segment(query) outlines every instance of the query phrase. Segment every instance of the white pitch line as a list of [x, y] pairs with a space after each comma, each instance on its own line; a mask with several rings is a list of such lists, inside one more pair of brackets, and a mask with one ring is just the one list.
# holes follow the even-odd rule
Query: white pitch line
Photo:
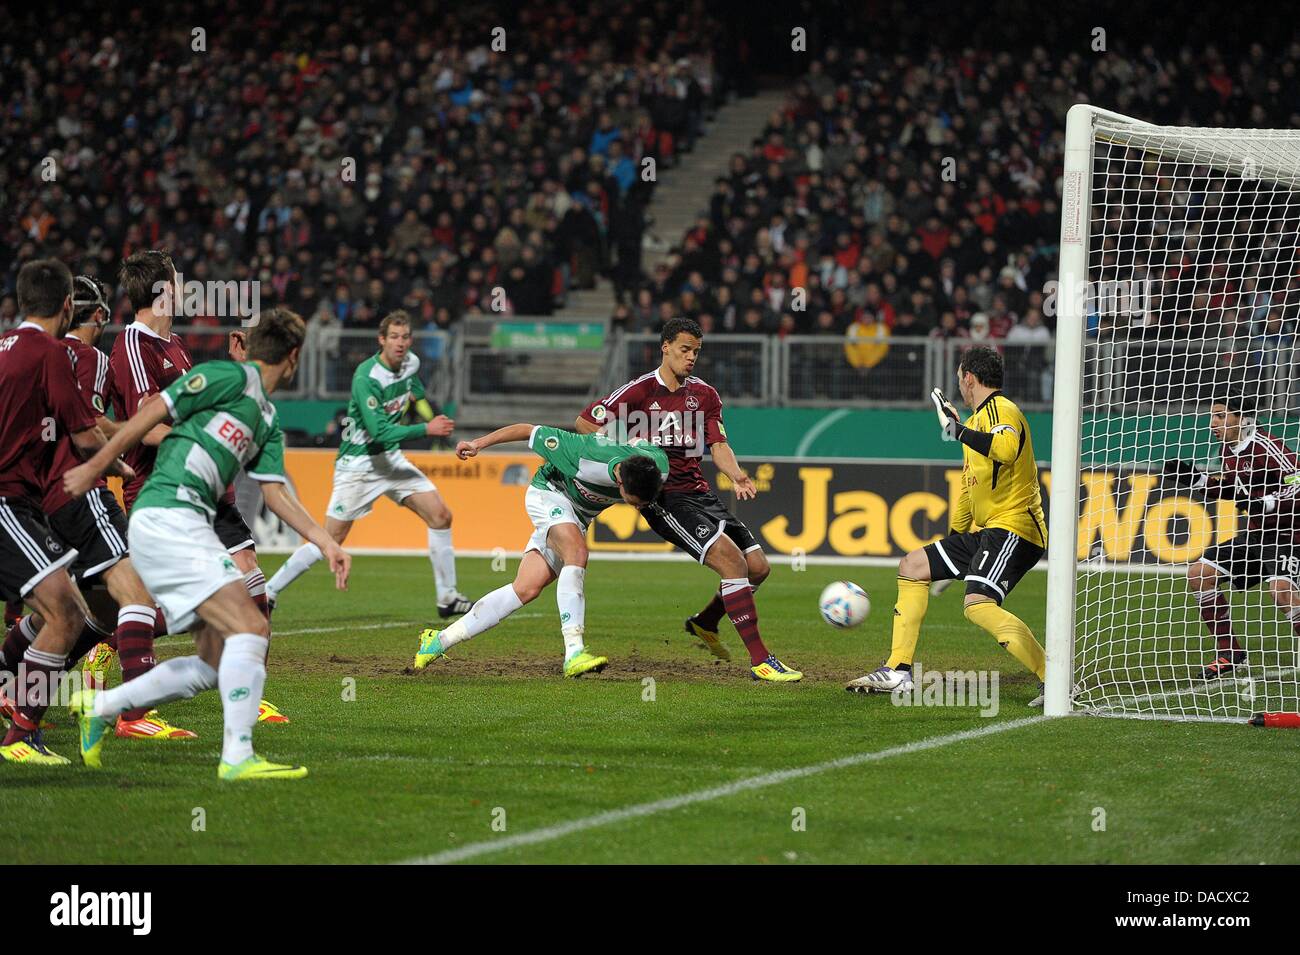
[[921, 740], [882, 750], [861, 753], [807, 766], [772, 772], [693, 792], [609, 811], [494, 840], [481, 841], [433, 854], [404, 860], [396, 864], [413, 865], [438, 865], [458, 862], [495, 852], [552, 841], [578, 832], [640, 818], [828, 772], [980, 738], [1041, 722], [1048, 717], [1038, 715], [1001, 722], [979, 728]]

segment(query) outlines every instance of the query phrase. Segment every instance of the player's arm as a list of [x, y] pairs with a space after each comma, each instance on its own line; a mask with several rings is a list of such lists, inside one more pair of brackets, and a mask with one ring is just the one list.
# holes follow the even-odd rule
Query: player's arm
[[721, 472], [727, 475], [731, 480], [735, 489], [736, 497], [740, 500], [746, 500], [754, 498], [757, 492], [755, 485], [745, 470], [739, 465], [735, 454], [726, 441], [720, 441], [710, 445], [710, 452], [713, 460]]
[[747, 473], [739, 464], [733, 450], [729, 445], [721, 414], [722, 408], [720, 400], [715, 394], [712, 400], [707, 402], [704, 409], [703, 441], [709, 448], [712, 459], [720, 471], [731, 479], [738, 500], [747, 500], [756, 497], [757, 490], [752, 480]]
[[476, 456], [481, 450], [500, 444], [521, 441], [529, 441], [537, 426], [525, 423], [517, 423], [497, 430], [474, 440], [459, 442], [456, 448], [457, 455], [463, 460]]
[[625, 386], [608, 395], [602, 397], [586, 406], [575, 420], [574, 430], [581, 435], [591, 434], [602, 430], [609, 422], [620, 419], [629, 401], [628, 390], [635, 391], [637, 389]]
[[[91, 489], [100, 476], [114, 464], [115, 459], [141, 442], [146, 434], [169, 416], [169, 409], [164, 401], [156, 400], [143, 405], [140, 410], [118, 429], [108, 441], [99, 446], [91, 458], [84, 463], [65, 472], [63, 482], [65, 491], [72, 497], [81, 497]], [[78, 436], [74, 433], [73, 438], [79, 449]], [[98, 445], [98, 438], [91, 438]]]
[[1161, 480], [1165, 485], [1203, 492], [1208, 499], [1235, 499], [1239, 496], [1235, 476], [1222, 472], [1211, 472], [1204, 467], [1189, 461], [1172, 459], [1164, 462], [1161, 471]]
[[931, 394], [946, 439], [958, 441], [976, 453], [1002, 464], [1009, 464], [1015, 461], [1023, 444], [1023, 437], [1018, 426], [1010, 422], [996, 421], [985, 430], [981, 427], [963, 424], [956, 409], [943, 395], [939, 388], [934, 388]]
[[264, 500], [269, 509], [301, 536], [319, 548], [335, 575], [337, 589], [346, 591], [350, 570], [351, 557], [342, 548], [323, 528], [319, 526], [285, 482], [259, 478]]
[[973, 511], [970, 496], [969, 487], [963, 485], [950, 521], [950, 529], [952, 533], [965, 533], [971, 529], [973, 522]]
[[[171, 431], [171, 425], [165, 419], [170, 416], [165, 414], [164, 421], [157, 424], [142, 436], [140, 443], [146, 446], [158, 447]], [[157, 391], [142, 397], [137, 409], [136, 416], [146, 407], [154, 405], [164, 405]], [[135, 420], [133, 416], [130, 420]]]
[[1293, 515], [1300, 504], [1300, 459], [1281, 441], [1275, 443], [1276, 451], [1269, 455], [1267, 466], [1262, 469], [1269, 484], [1269, 490], [1259, 497], [1237, 501], [1250, 517], [1257, 519], [1275, 515]]
[[372, 439], [384, 444], [395, 443], [422, 436], [446, 436], [454, 429], [454, 422], [441, 414], [422, 424], [398, 425], [393, 423], [381, 412], [382, 396], [376, 383], [368, 377], [359, 377], [354, 381], [352, 397], [361, 419], [361, 425]]

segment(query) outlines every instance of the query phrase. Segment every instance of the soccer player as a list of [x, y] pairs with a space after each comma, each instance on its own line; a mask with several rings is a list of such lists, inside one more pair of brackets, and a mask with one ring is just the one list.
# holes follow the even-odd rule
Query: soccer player
[[460, 441], [456, 452], [463, 461], [494, 445], [523, 440], [544, 460], [525, 493], [525, 508], [535, 529], [528, 542], [514, 582], [496, 589], [478, 600], [467, 614], [445, 630], [423, 630], [413, 666], [419, 670], [445, 654], [449, 648], [486, 631], [538, 596], [553, 581], [558, 581], [556, 594], [565, 651], [562, 673], [569, 678], [604, 669], [608, 658], [591, 654], [585, 647], [585, 575], [588, 556], [585, 534], [588, 525], [601, 511], [620, 500], [639, 508], [656, 499], [670, 466], [664, 451], [647, 443], [619, 444], [600, 435], [579, 435], [558, 429], [521, 423], [505, 427], [473, 441]]
[[[333, 489], [324, 524], [331, 538], [342, 545], [350, 532], [353, 522], [367, 515], [381, 495], [415, 512], [427, 525], [428, 550], [436, 585], [438, 615], [444, 618], [466, 613], [473, 603], [458, 590], [451, 528], [452, 514], [431, 480], [400, 451], [400, 443], [413, 437], [450, 435], [455, 423], [444, 415], [434, 416], [419, 376], [419, 358], [411, 349], [411, 321], [406, 312], [398, 310], [386, 316], [379, 325], [379, 352], [359, 365], [354, 374], [344, 430], [335, 465]], [[293, 553], [272, 578], [267, 589], [273, 606], [287, 586], [322, 558], [316, 544], [308, 542]], [[406, 425], [399, 424], [412, 404], [426, 423]]]
[[[66, 570], [79, 556], [55, 538], [41, 509], [47, 475], [57, 446], [65, 435], [82, 454], [99, 451], [105, 441], [95, 427], [89, 403], [79, 389], [67, 349], [61, 342], [72, 318], [72, 274], [60, 261], [48, 259], [29, 262], [21, 268], [17, 281], [18, 305], [26, 320], [0, 338], [0, 599], [25, 601], [45, 622], [18, 660], [0, 659], [0, 666], [19, 677], [18, 695], [7, 732], [0, 744], [0, 757], [9, 762], [43, 765], [67, 764], [68, 760], [46, 749], [41, 738], [41, 719], [89, 613]], [[103, 467], [130, 480], [131, 470], [111, 455], [103, 457]]]
[[1224, 387], [1213, 397], [1210, 409], [1210, 432], [1221, 444], [1221, 469], [1214, 474], [1187, 461], [1168, 461], [1162, 469], [1167, 482], [1203, 492], [1208, 497], [1234, 499], [1245, 512], [1247, 526], [1228, 540], [1211, 546], [1199, 560], [1189, 565], [1186, 579], [1208, 630], [1216, 639], [1216, 657], [1198, 674], [1202, 681], [1224, 678], [1246, 662], [1246, 652], [1233, 634], [1228, 601], [1220, 586], [1226, 582], [1233, 590], [1247, 590], [1267, 581], [1271, 597], [1300, 635], [1300, 594], [1295, 583], [1300, 526], [1300, 483], [1287, 483], [1286, 479], [1300, 473], [1300, 457], [1282, 440], [1256, 425], [1253, 405], [1236, 389]]
[[90, 491], [113, 455], [132, 449], [160, 424], [170, 419], [172, 426], [158, 446], [151, 475], [138, 495], [129, 520], [129, 543], [140, 576], [161, 607], [172, 632], [192, 630], [198, 654], [166, 660], [144, 674], [107, 691], [88, 689], [75, 693], [68, 706], [79, 721], [81, 756], [88, 766], [99, 767], [109, 720], [124, 711], [191, 696], [219, 687], [224, 715], [224, 742], [217, 776], [222, 780], [297, 779], [307, 775], [306, 768], [271, 763], [254, 753], [251, 739], [266, 673], [269, 624], [247, 590], [244, 577], [213, 527], [219, 502], [240, 467], [261, 484], [267, 507], [300, 534], [318, 544], [329, 561], [339, 589], [345, 589], [351, 558], [318, 526], [288, 489], [283, 468], [283, 436], [269, 395], [295, 375], [305, 334], [304, 320], [292, 311], [277, 308], [261, 314], [248, 339], [248, 363], [220, 360], [201, 364], [160, 392], [162, 398], [145, 404], [92, 459], [65, 474], [65, 490], [75, 498]]
[[652, 529], [667, 540], [719, 574], [721, 587], [708, 605], [685, 622], [685, 631], [703, 641], [714, 655], [727, 661], [731, 655], [718, 639], [717, 627], [724, 613], [730, 618], [749, 653], [753, 678], [776, 682], [794, 682], [803, 674], [783, 665], [766, 647], [760, 635], [753, 590], [770, 574], [770, 566], [752, 532], [719, 501], [702, 475], [700, 460], [706, 446], [718, 468], [732, 480], [739, 500], [753, 499], [757, 490], [728, 444], [721, 414], [721, 400], [715, 389], [691, 374], [702, 345], [703, 330], [693, 319], [669, 319], [661, 333], [662, 362], [657, 369], [627, 383], [585, 409], [574, 424], [582, 435], [603, 429], [620, 441], [639, 436], [666, 450], [671, 470], [658, 499], [640, 511]]
[[[106, 667], [108, 640], [124, 648], [123, 660], [144, 660], [152, 666], [155, 617], [153, 601], [130, 562], [127, 547], [127, 521], [122, 509], [102, 478], [87, 496], [73, 501], [63, 490], [62, 473], [82, 462], [70, 437], [64, 434], [59, 439], [47, 477], [42, 506], [52, 530], [64, 546], [75, 549], [78, 556], [68, 568], [85, 596], [92, 613], [67, 661], [71, 665], [92, 649], [89, 665], [97, 658]], [[74, 281], [72, 325], [65, 338], [80, 389], [94, 411], [96, 427], [104, 432], [115, 431], [118, 424], [104, 417], [108, 371], [108, 357], [95, 346], [110, 315], [107, 287], [91, 276], [78, 276]], [[155, 711], [118, 718], [115, 731], [119, 737], [158, 740], [191, 739], [195, 733], [171, 725]], [[11, 629], [6, 639], [6, 656], [12, 642], [29, 640], [43, 626], [39, 614]], [[124, 669], [123, 678], [128, 680], [149, 668], [145, 666], [135, 671]], [[111, 632], [99, 621], [116, 618], [116, 628]], [[88, 667], [102, 681], [102, 671]]]
[[[143, 403], [189, 371], [193, 363], [187, 348], [172, 328], [182, 297], [174, 262], [165, 251], [152, 250], [134, 254], [123, 262], [119, 275], [136, 319], [115, 339], [110, 360], [113, 411], [118, 423], [137, 413]], [[270, 607], [265, 594], [265, 577], [258, 566], [252, 534], [236, 507], [233, 487], [228, 487], [219, 501], [214, 527], [243, 576], [253, 600], [269, 619]], [[161, 422], [131, 453], [127, 460], [136, 472], [136, 479], [123, 485], [123, 498], [128, 515], [153, 465], [159, 445], [171, 427]], [[152, 650], [143, 656], [143, 646], [118, 647], [124, 672], [146, 670], [153, 665]], [[258, 721], [284, 724], [289, 720], [270, 702], [261, 700]], [[138, 718], [144, 714], [128, 713], [127, 718]]]
[[[962, 489], [948, 537], [908, 553], [900, 562], [890, 658], [875, 670], [846, 685], [851, 692], [888, 692], [911, 689], [913, 656], [928, 605], [931, 580], [964, 579], [966, 584], [964, 617], [990, 634], [1042, 682], [1044, 678], [1045, 652], [1026, 624], [1001, 606], [1007, 595], [1044, 554], [1047, 541], [1037, 468], [1028, 424], [1016, 405], [1002, 393], [1003, 358], [990, 347], [974, 346], [964, 353], [958, 366], [959, 391], [973, 414], [962, 423], [956, 409], [937, 393], [933, 396], [943, 421], [944, 437], [963, 444]], [[1041, 693], [1030, 705], [1041, 705]]]

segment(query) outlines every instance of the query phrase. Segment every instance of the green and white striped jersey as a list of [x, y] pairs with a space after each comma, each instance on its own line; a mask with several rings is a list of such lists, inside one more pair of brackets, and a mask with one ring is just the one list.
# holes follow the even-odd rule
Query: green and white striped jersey
[[408, 352], [400, 368], [395, 371], [386, 367], [378, 353], [360, 364], [354, 373], [343, 438], [337, 453], [336, 466], [349, 467], [365, 466], [369, 458], [397, 450], [402, 441], [425, 434], [425, 424], [403, 425], [399, 423], [412, 403], [425, 398], [425, 390], [418, 374], [420, 363], [414, 352]]
[[530, 482], [534, 488], [553, 490], [565, 495], [580, 515], [591, 519], [608, 507], [622, 501], [613, 473], [616, 464], [634, 455], [644, 455], [652, 458], [665, 479], [669, 471], [669, 462], [664, 450], [638, 438], [628, 444], [620, 444], [599, 433], [582, 435], [557, 428], [538, 426], [530, 434], [529, 447], [545, 460]]
[[198, 365], [160, 392], [172, 418], [172, 429], [160, 445], [153, 469], [134, 504], [133, 510], [152, 507], [185, 507], [213, 517], [219, 500], [242, 466], [254, 480], [285, 483], [283, 437], [278, 420], [278, 413], [264, 391], [258, 367], [253, 363], [219, 360]]

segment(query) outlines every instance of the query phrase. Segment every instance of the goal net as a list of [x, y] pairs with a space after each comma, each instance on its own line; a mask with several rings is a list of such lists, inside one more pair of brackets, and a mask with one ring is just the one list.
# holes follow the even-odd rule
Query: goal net
[[[1086, 106], [1074, 106], [1068, 117], [1063, 190], [1049, 545], [1047, 712], [1237, 722], [1259, 712], [1300, 711], [1300, 544], [1300, 456], [1300, 311], [1300, 131], [1161, 127]], [[1211, 432], [1214, 399], [1230, 402], [1222, 436]]]

